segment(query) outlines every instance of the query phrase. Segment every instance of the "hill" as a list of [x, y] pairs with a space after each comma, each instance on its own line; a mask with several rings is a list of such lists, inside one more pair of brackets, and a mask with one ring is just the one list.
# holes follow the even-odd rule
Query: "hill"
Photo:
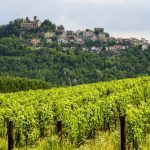
[[0, 76], [14, 76], [25, 77], [35, 79], [39, 79], [48, 82], [50, 82], [58, 86], [73, 85], [81, 84], [86, 83], [92, 83], [100, 81], [105, 81], [117, 79], [128, 78], [140, 76], [145, 75], [150, 75], [150, 49], [145, 50], [143, 51], [137, 48], [132, 48], [125, 50], [115, 52], [111, 52], [103, 51], [100, 54], [83, 51], [80, 48], [76, 50], [71, 50], [63, 51], [60, 46], [56, 45], [52, 45], [49, 47], [45, 47], [37, 48], [32, 46], [25, 43], [24, 39], [15, 37], [11, 38], [4, 38], [0, 39]]
[[87, 29], [82, 31], [68, 31], [61, 25], [57, 25], [53, 23], [47, 19], [42, 22], [35, 16], [33, 22], [29, 18], [23, 19], [23, 18], [12, 21], [5, 25], [0, 25], [0, 76], [8, 76], [25, 77], [35, 79], [39, 79], [53, 84], [56, 86], [62, 86], [75, 85], [87, 83], [92, 83], [102, 81], [135, 77], [145, 75], [150, 75], [150, 52], [149, 44], [147, 40], [143, 38], [140, 40], [133, 38], [128, 39], [114, 38], [104, 31], [104, 28], [94, 28], [94, 30]]

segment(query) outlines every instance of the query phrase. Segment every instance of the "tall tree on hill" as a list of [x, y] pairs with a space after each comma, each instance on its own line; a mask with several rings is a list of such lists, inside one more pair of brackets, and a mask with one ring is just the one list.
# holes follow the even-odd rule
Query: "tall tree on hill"
[[52, 31], [56, 30], [56, 25], [51, 22], [51, 21], [47, 19], [43, 21], [41, 25], [41, 30], [45, 32]]

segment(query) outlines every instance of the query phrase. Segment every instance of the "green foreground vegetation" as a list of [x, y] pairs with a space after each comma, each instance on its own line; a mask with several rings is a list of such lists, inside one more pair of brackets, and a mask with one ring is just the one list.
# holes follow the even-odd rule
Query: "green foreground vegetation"
[[[105, 150], [113, 149], [115, 150], [120, 149], [120, 147], [122, 140], [120, 139], [123, 135], [126, 140], [125, 145], [126, 149], [144, 150], [142, 149], [149, 150], [150, 132], [150, 77], [139, 77], [139, 78], [114, 81], [85, 85], [79, 85], [74, 87], [58, 88], [54, 88], [47, 90], [41, 90], [3, 94], [0, 94], [0, 145], [1, 145], [0, 149], [4, 150], [7, 149], [7, 137], [11, 136], [12, 144], [17, 149], [28, 149], [35, 150], [41, 149], [45, 150], [49, 149], [54, 150], [63, 150], [86, 149], [86, 150], [95, 148], [96, 150], [100, 149]], [[122, 131], [125, 133], [121, 134], [121, 125], [125, 125]], [[9, 130], [12, 135], [6, 133]]]

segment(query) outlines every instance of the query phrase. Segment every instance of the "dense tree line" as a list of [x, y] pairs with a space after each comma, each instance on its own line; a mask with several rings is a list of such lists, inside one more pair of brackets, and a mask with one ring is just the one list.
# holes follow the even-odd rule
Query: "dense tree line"
[[108, 52], [104, 50], [99, 54], [84, 51], [80, 50], [80, 46], [77, 50], [71, 51], [73, 50], [62, 51], [61, 47], [56, 45], [57, 46], [50, 46], [46, 48], [40, 48], [36, 49], [31, 46], [27, 45], [22, 38], [18, 38], [12, 37], [14, 38], [0, 38], [0, 76], [7, 76], [5, 75], [13, 76], [26, 77], [36, 79], [41, 79], [41, 80], [54, 83], [56, 85], [73, 85], [85, 83], [91, 83], [100, 81], [104, 81], [118, 79], [134, 77], [144, 75], [150, 75], [150, 49], [143, 51], [137, 48], [134, 48], [122, 51], [115, 52]]
[[31, 90], [32, 88], [32, 90], [41, 89], [48, 89], [52, 87], [52, 84], [39, 80], [31, 79], [33, 80], [26, 78], [13, 77], [7, 76], [1, 76], [0, 79], [0, 93], [14, 92], [21, 91]]

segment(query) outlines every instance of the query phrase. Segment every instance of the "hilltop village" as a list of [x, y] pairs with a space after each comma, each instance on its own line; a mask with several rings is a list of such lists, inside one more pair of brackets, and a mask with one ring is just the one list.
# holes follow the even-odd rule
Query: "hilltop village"
[[83, 31], [79, 30], [75, 31], [69, 30], [65, 30], [64, 26], [63, 25], [57, 26], [53, 24], [48, 20], [46, 20], [42, 23], [38, 18], [37, 16], [34, 16], [32, 22], [27, 16], [26, 19], [22, 19], [20, 23], [20, 30], [19, 35], [20, 37], [24, 37], [28, 43], [35, 47], [39, 47], [39, 48], [46, 45], [56, 44], [60, 46], [61, 46], [62, 50], [65, 51], [69, 49], [74, 50], [78, 48], [76, 47], [80, 47], [83, 51], [87, 51], [99, 53], [103, 50], [116, 52], [120, 50], [125, 50], [131, 47], [137, 47], [143, 50], [147, 49], [149, 46], [149, 41], [144, 38], [139, 39], [141, 40], [131, 37], [133, 38], [118, 38], [112, 37], [108, 34], [110, 33], [105, 32], [104, 28], [99, 27], [92, 30], [91, 29], [87, 29]]

